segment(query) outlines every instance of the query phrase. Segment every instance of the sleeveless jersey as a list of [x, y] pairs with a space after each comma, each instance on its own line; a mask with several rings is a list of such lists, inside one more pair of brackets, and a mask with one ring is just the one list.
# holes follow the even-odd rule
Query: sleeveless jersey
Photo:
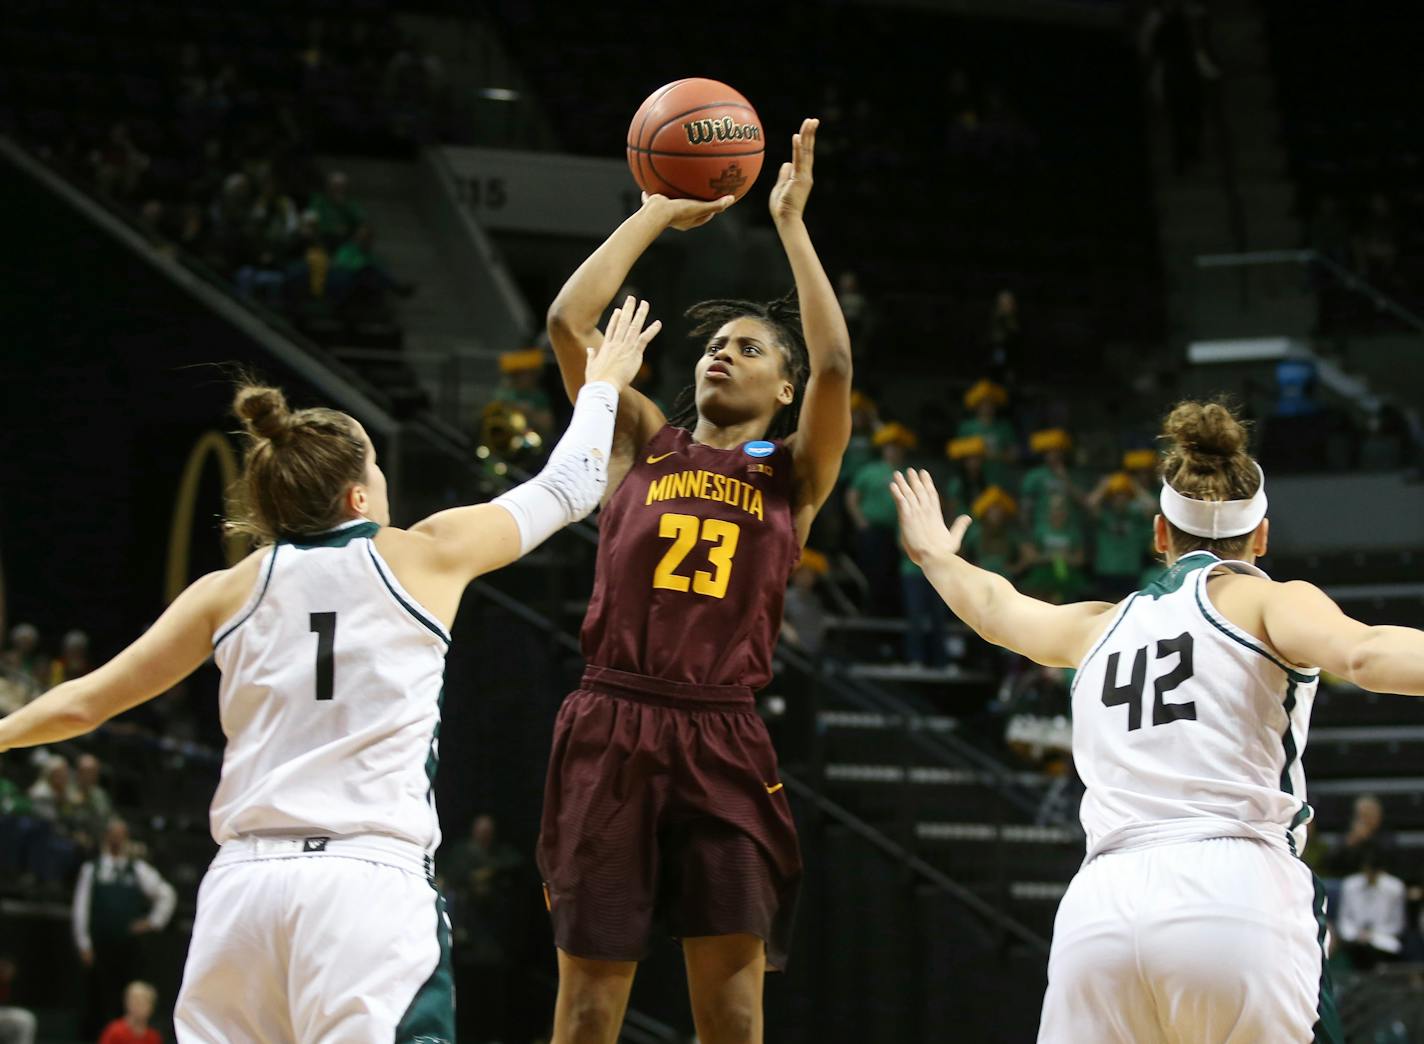
[[800, 552], [792, 517], [792, 455], [782, 442], [756, 441], [727, 451], [695, 443], [687, 430], [668, 425], [647, 444], [603, 512], [594, 590], [582, 632], [583, 651], [589, 664], [682, 683], [763, 687], [772, 677], [772, 656], [780, 629], [786, 586]]
[[1206, 582], [1217, 568], [1268, 578], [1252, 564], [1222, 561], [1207, 551], [1184, 556], [1158, 580], [1126, 601], [1079, 669], [1072, 695], [1074, 760], [1087, 791], [1080, 806], [1089, 859], [1102, 852], [1173, 841], [1225, 837], [1252, 837], [1299, 853], [1313, 812], [1307, 802], [1302, 761], [1319, 672], [1290, 666], [1249, 633], [1229, 622], [1211, 603]]
[[401, 586], [374, 546], [378, 525], [358, 520], [328, 533], [276, 545], [268, 551], [250, 601], [214, 634], [215, 658], [221, 671], [220, 712], [227, 741], [220, 780], [211, 809], [211, 831], [218, 843], [249, 834], [341, 837], [374, 833], [404, 840], [433, 853], [441, 838], [433, 798], [444, 665], [450, 636]]

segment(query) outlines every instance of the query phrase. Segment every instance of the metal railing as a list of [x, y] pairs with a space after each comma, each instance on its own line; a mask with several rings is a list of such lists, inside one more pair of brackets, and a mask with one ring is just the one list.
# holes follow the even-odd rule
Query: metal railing
[[[1418, 334], [1424, 335], [1424, 319], [1392, 295], [1381, 289], [1329, 256], [1313, 249], [1282, 249], [1198, 255], [1195, 262], [1198, 269], [1246, 269], [1278, 265], [1290, 265], [1322, 272], [1344, 289], [1361, 296], [1380, 312], [1390, 315]], [[1250, 281], [1242, 280], [1240, 286], [1245, 300], [1249, 303]]]

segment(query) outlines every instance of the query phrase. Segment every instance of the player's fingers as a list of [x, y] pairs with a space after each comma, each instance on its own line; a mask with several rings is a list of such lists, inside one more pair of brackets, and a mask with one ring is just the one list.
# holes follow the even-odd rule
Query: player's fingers
[[641, 352], [651, 341], [655, 337], [662, 327], [661, 320], [656, 320], [644, 329], [638, 338], [637, 343], [638, 348]]
[[646, 322], [650, 306], [648, 301], [641, 301], [638, 306], [625, 332], [625, 340], [632, 342], [636, 341]]
[[603, 344], [609, 344], [615, 342], [619, 334], [620, 326], [622, 318], [622, 308], [620, 307], [613, 310], [605, 327], [603, 339]]
[[626, 337], [628, 328], [636, 311], [638, 301], [630, 294], [619, 308], [619, 320], [614, 341], [620, 340]]
[[807, 118], [803, 122], [799, 137], [801, 142], [800, 155], [806, 168], [810, 167], [814, 157], [815, 135], [820, 120], [812, 118]]
[[951, 536], [957, 542], [962, 542], [973, 521], [972, 517], [968, 515], [960, 515], [955, 520], [951, 529]]

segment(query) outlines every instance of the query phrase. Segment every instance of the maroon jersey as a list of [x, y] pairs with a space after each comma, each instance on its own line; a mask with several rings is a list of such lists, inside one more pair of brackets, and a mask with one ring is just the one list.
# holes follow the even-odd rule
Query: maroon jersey
[[581, 639], [588, 664], [683, 683], [762, 687], [770, 681], [772, 655], [780, 629], [786, 586], [801, 551], [792, 520], [792, 455], [782, 442], [756, 441], [727, 451], [695, 443], [687, 430], [669, 425], [660, 430], [638, 455], [629, 472], [603, 512], [595, 584]]

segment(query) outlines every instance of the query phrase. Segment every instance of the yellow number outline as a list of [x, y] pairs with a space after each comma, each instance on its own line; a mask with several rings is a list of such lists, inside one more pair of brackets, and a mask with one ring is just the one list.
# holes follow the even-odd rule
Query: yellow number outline
[[[683, 592], [692, 591], [699, 594], [720, 599], [725, 597], [731, 578], [734, 557], [740, 540], [740, 525], [716, 518], [699, 519], [695, 516], [666, 512], [660, 517], [659, 536], [674, 541], [656, 567], [653, 582], [653, 588]], [[708, 552], [708, 561], [717, 571], [696, 570], [691, 579], [676, 572], [701, 536], [701, 540], [715, 544]]]

